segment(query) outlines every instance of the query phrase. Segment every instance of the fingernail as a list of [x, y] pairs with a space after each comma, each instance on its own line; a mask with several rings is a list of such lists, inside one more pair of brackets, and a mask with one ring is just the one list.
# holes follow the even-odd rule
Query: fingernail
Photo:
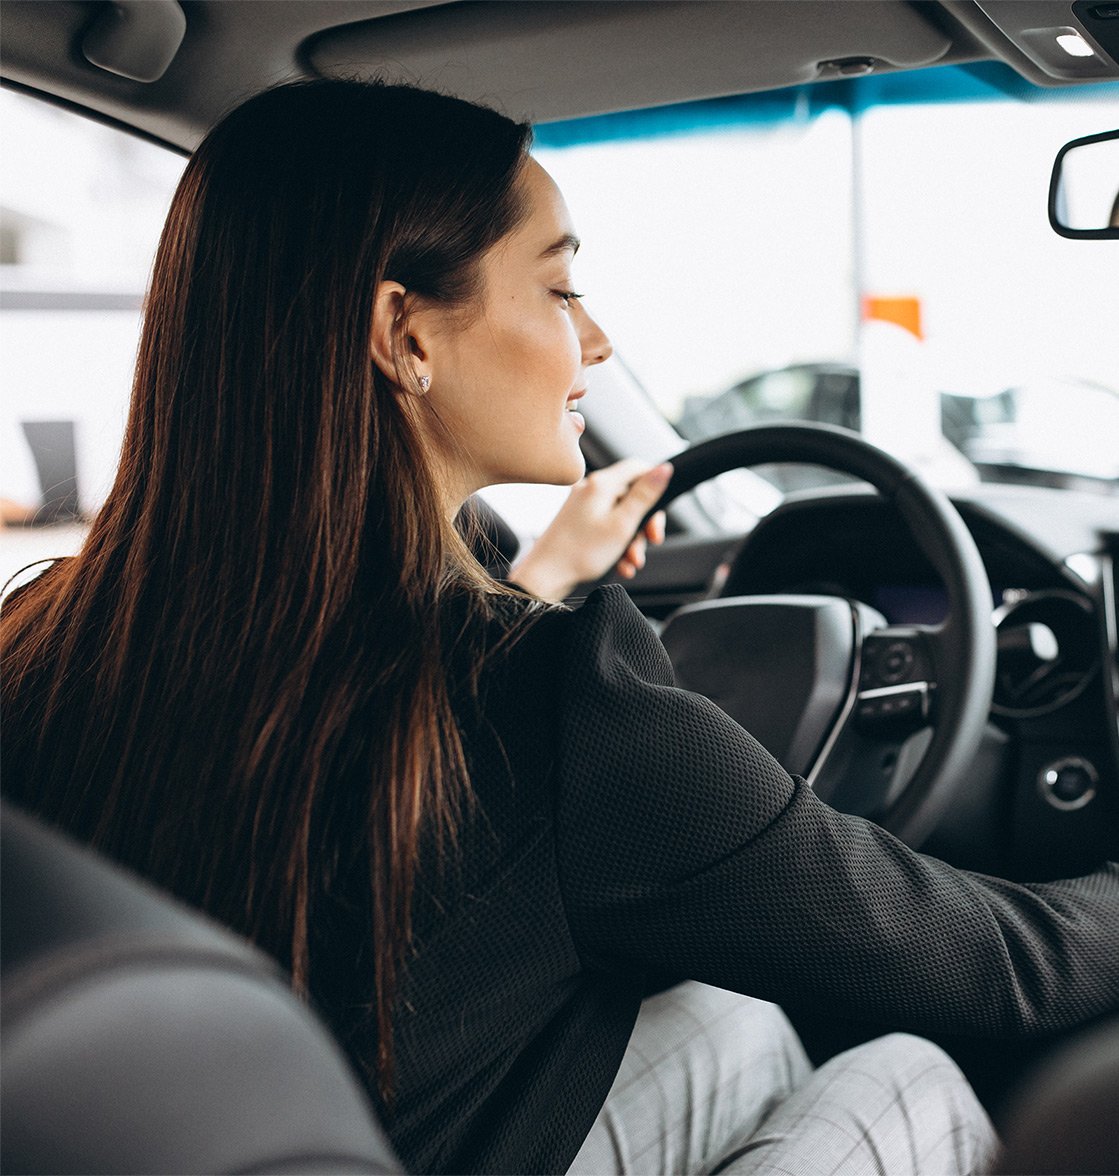
[[673, 473], [673, 467], [671, 463], [666, 462], [656, 466], [652, 472], [655, 479], [662, 484], [667, 484], [671, 478]]

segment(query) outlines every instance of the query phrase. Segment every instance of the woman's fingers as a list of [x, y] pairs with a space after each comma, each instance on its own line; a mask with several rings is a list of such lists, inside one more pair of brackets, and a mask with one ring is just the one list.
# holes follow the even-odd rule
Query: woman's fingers
[[660, 543], [664, 536], [664, 512], [659, 512], [642, 525], [642, 519], [660, 497], [673, 472], [669, 463], [653, 467], [637, 459], [626, 459], [592, 473], [575, 487], [553, 522], [511, 573], [511, 579], [546, 599], [562, 599], [580, 583], [595, 580], [613, 568], [625, 579], [632, 579], [645, 564], [647, 543]]
[[619, 574], [626, 578], [632, 578], [636, 572], [645, 566], [646, 560], [646, 540], [642, 537], [636, 537], [628, 546], [618, 563], [617, 568]]
[[[627, 526], [637, 525], [641, 517], [659, 498], [672, 475], [672, 467], [668, 462], [644, 471], [630, 482], [623, 497], [619, 499], [616, 510], [625, 514]], [[646, 563], [648, 543], [659, 544], [663, 542], [665, 534], [665, 516], [663, 511], [658, 511], [648, 519], [644, 527], [630, 542], [616, 565], [616, 571], [623, 578], [631, 580]], [[609, 468], [612, 473], [624, 462]]]
[[666, 516], [664, 511], [658, 511], [649, 518], [645, 526], [645, 536], [650, 543], [658, 545], [664, 542], [666, 529]]
[[673, 468], [670, 463], [665, 462], [646, 470], [640, 475], [632, 479], [625, 494], [624, 501], [628, 507], [637, 513], [636, 525], [640, 519], [659, 499], [672, 476]]

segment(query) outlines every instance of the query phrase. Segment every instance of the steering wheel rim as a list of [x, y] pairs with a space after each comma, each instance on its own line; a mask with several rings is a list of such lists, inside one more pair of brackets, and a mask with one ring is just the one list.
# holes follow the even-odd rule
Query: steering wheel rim
[[[756, 426], [701, 442], [673, 458], [674, 475], [653, 510], [657, 510], [709, 479], [729, 470], [776, 462], [820, 465], [864, 480], [897, 509], [910, 535], [944, 582], [949, 602], [948, 618], [939, 626], [917, 626], [934, 648], [937, 713], [930, 742], [918, 767], [900, 794], [873, 818], [910, 845], [920, 845], [951, 803], [956, 788], [977, 753], [989, 712], [994, 682], [996, 654], [989, 579], [970, 533], [947, 497], [902, 462], [847, 429], [817, 424]], [[849, 720], [849, 712], [839, 717], [829, 744]]]

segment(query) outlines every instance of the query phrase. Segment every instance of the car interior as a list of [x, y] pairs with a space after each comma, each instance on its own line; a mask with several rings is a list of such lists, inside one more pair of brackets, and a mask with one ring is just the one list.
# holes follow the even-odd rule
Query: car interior
[[[626, 589], [669, 649], [679, 684], [713, 699], [836, 808], [872, 818], [909, 844], [961, 867], [1023, 882], [1077, 876], [1119, 856], [1119, 470], [1023, 473], [1023, 458], [998, 447], [1018, 389], [979, 401], [940, 393], [939, 411], [956, 423], [955, 446], [980, 473], [942, 493], [909, 460], [874, 445], [874, 386], [848, 362], [789, 363], [685, 409], [674, 424], [654, 403], [620, 354], [594, 374], [583, 447], [591, 469], [630, 455], [675, 463], [664, 499], [669, 535]], [[265, 87], [297, 78], [379, 76], [440, 89], [535, 123], [542, 153], [686, 117], [725, 118], [735, 102], [803, 102], [870, 80], [883, 93], [942, 70], [1017, 94], [1093, 94], [1084, 116], [1113, 117], [1119, 90], [1119, 5], [1087, 0], [118, 0], [2, 0], [0, 78], [6, 91], [119, 130], [183, 159], [226, 112]], [[8, 806], [3, 810], [3, 1126], [0, 1161], [3, 1172], [392, 1172], [402, 1170], [330, 1034], [255, 948]], [[948, 1042], [1007, 1140], [1003, 1172], [1117, 1170], [1119, 1153], [1106, 1113], [1119, 1097], [1119, 1040], [1113, 1020], [1076, 1039], [1021, 1048]], [[81, 538], [73, 423], [41, 419], [32, 405], [24, 422], [43, 490], [35, 560]], [[1072, 148], [1048, 152], [1046, 182], [1027, 194], [1056, 244], [1081, 258], [1115, 249], [1119, 219], [1073, 219]], [[529, 533], [498, 495], [475, 501], [489, 539], [486, 560], [500, 573]], [[797, 1026], [816, 1061], [849, 1044], [849, 1029], [821, 1015]], [[790, 371], [809, 389], [791, 414], [767, 410]], [[1105, 122], [1078, 127], [1080, 150], [1111, 149], [1119, 133]], [[1082, 444], [1096, 428], [1113, 463], [1119, 440], [1104, 416], [1075, 430]], [[27, 291], [14, 291], [0, 310], [27, 307]], [[1079, 329], [1119, 360], [1085, 317]], [[1104, 164], [1105, 184], [1119, 189], [1119, 167]], [[1102, 390], [1108, 413], [1119, 391]]]

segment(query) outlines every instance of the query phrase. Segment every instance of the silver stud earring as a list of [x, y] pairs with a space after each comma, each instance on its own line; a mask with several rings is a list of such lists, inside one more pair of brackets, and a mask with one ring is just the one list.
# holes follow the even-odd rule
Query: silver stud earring
[[423, 375], [419, 377], [419, 384], [422, 393], [427, 393], [431, 384], [431, 377], [428, 375]]

